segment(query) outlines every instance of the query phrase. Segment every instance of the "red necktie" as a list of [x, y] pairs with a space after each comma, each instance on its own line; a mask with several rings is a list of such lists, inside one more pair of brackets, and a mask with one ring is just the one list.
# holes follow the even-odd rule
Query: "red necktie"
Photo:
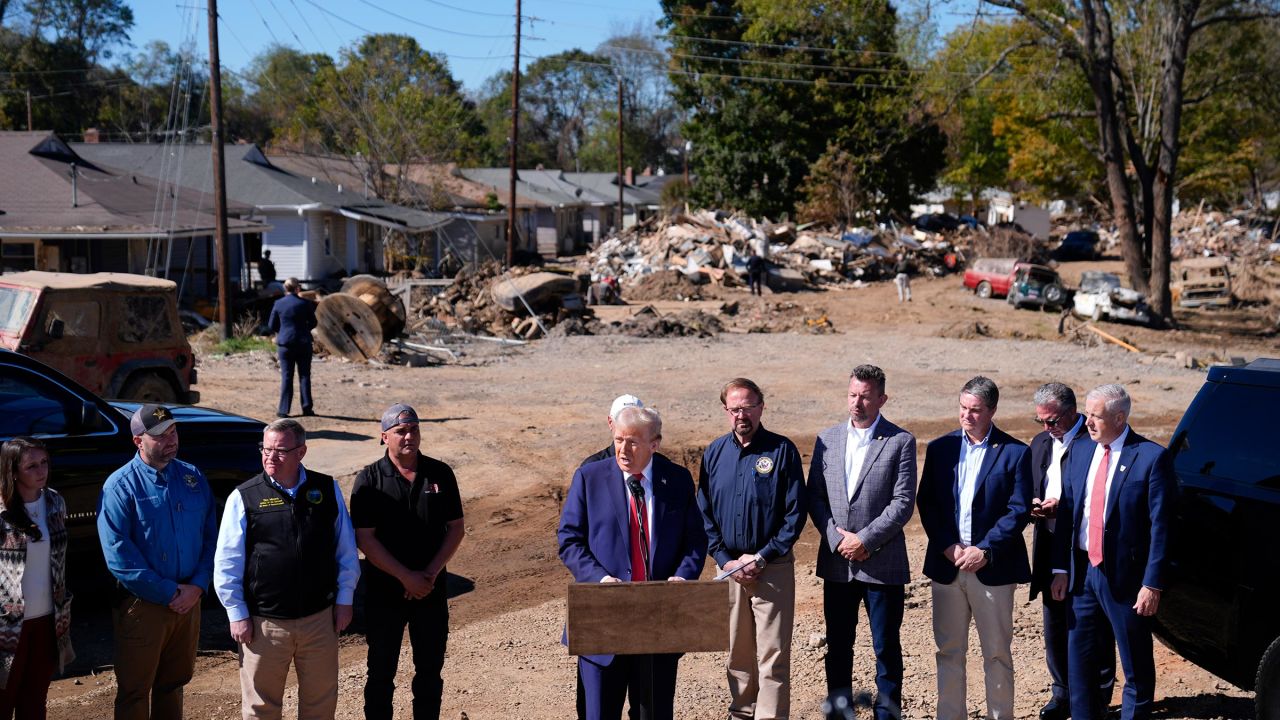
[[1109, 469], [1110, 446], [1104, 446], [1104, 454], [1095, 474], [1090, 500], [1090, 517], [1088, 531], [1089, 548], [1088, 553], [1090, 564], [1095, 567], [1099, 566], [1103, 560], [1103, 544], [1105, 517], [1106, 488]]
[[[641, 535], [641, 515], [646, 512], [644, 501], [632, 495], [630, 499], [629, 525], [630, 533], [630, 553], [632, 569], [632, 581], [644, 581], [648, 579], [645, 570], [648, 551], [648, 538]], [[641, 481], [641, 476], [634, 476], [637, 482]]]

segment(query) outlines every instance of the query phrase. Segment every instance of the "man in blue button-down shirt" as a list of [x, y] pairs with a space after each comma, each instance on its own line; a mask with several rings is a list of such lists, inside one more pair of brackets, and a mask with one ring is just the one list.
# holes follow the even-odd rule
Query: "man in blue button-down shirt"
[[106, 480], [101, 498], [97, 526], [107, 566], [117, 580], [121, 596], [114, 611], [116, 694], [115, 719], [181, 719], [184, 686], [192, 677], [200, 630], [200, 601], [211, 579], [217, 534], [216, 511], [210, 486], [199, 469], [176, 458], [179, 443], [176, 423], [168, 408], [150, 404], [139, 407], [130, 420], [138, 454]]
[[761, 720], [786, 719], [789, 715], [789, 674], [795, 591], [793, 547], [805, 522], [805, 488], [800, 456], [793, 442], [761, 427], [765, 395], [751, 379], [736, 378], [726, 385], [720, 395], [732, 431], [712, 442], [702, 458], [697, 496], [708, 538], [708, 551], [722, 570], [731, 571], [734, 582], [730, 620], [730, 651], [727, 666], [731, 717]]

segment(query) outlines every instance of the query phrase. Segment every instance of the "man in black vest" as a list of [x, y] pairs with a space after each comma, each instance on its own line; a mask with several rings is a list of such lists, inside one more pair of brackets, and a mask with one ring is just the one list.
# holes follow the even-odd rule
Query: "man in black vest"
[[292, 663], [299, 678], [299, 720], [333, 718], [337, 707], [338, 635], [351, 622], [353, 597], [359, 574], [355, 537], [339, 487], [332, 477], [302, 467], [306, 449], [304, 428], [294, 420], [283, 419], [266, 426], [260, 447], [264, 472], [237, 487], [227, 498], [215, 556], [214, 587], [229, 616], [231, 636], [240, 645], [243, 718], [280, 718], [287, 673]]
[[396, 673], [406, 625], [408, 629], [414, 667], [412, 686], [414, 720], [438, 720], [444, 683], [441, 676], [448, 635], [448, 613], [445, 566], [458, 549], [465, 534], [462, 505], [455, 475], [447, 464], [422, 454], [419, 418], [411, 406], [398, 402], [382, 413], [380, 441], [388, 447], [384, 457], [360, 471], [353, 485], [351, 506], [358, 546], [366, 556], [367, 678], [364, 694], [366, 720], [391, 720]]

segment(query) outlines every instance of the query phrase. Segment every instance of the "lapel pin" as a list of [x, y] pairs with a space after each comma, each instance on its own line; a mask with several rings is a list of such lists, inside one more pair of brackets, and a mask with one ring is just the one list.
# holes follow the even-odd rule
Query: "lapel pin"
[[1121, 472], [1125, 472], [1128, 466], [1122, 465], [1118, 468]]

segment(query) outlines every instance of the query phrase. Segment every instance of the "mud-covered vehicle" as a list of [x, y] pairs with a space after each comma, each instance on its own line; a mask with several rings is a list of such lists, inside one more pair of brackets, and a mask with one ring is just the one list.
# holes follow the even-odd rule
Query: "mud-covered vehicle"
[[1188, 308], [1203, 307], [1230, 307], [1234, 302], [1231, 277], [1227, 257], [1206, 257], [1183, 260], [1175, 271], [1175, 279], [1170, 288], [1173, 301], [1179, 306]]
[[0, 347], [33, 357], [53, 367], [95, 393], [107, 397], [151, 402], [196, 404], [200, 394], [190, 388], [196, 383], [195, 359], [178, 316], [176, 284], [168, 280], [121, 273], [76, 274], [33, 271], [0, 276]]
[[1097, 321], [1104, 319], [1125, 321], [1146, 325], [1150, 324], [1151, 318], [1150, 308], [1144, 295], [1133, 289], [1123, 287], [1119, 276], [1113, 273], [1096, 271], [1085, 271], [1082, 275], [1080, 287], [1073, 296], [1072, 312], [1079, 317], [1091, 319]]

